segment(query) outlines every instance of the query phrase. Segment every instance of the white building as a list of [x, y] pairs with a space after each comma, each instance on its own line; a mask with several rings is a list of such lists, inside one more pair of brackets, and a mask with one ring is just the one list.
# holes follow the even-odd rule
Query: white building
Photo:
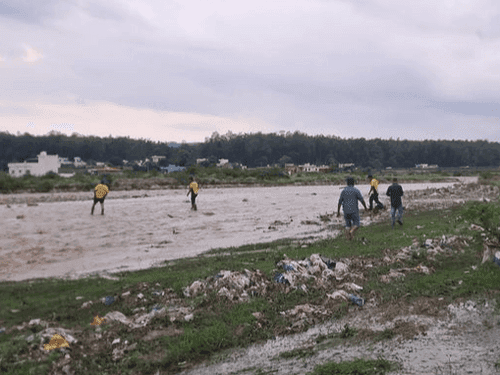
[[229, 161], [228, 159], [219, 159], [219, 163], [217, 163], [217, 167], [222, 167], [230, 162]]
[[164, 159], [167, 157], [165, 156], [157, 156], [155, 155], [150, 158], [152, 158], [152, 162], [156, 164], [160, 161], [158, 160]]
[[82, 161], [80, 157], [74, 157], [74, 163], [73, 161], [74, 166], [78, 168], [78, 167], [82, 167], [86, 166], [87, 163], [83, 161]]
[[9, 174], [14, 177], [20, 177], [25, 175], [25, 174], [37, 176], [42, 176], [49, 172], [57, 173], [61, 165], [58, 155], [49, 155], [43, 150], [38, 156], [38, 162], [30, 161], [26, 161], [22, 163], [8, 163]]
[[298, 171], [301, 172], [319, 172], [319, 167], [318, 167], [314, 165], [309, 164], [311, 163], [306, 163], [306, 164], [298, 166]]

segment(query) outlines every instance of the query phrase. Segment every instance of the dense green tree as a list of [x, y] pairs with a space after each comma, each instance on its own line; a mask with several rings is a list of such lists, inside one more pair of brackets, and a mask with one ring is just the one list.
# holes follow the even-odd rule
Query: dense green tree
[[195, 165], [197, 158], [209, 158], [216, 163], [220, 157], [252, 167], [289, 163], [300, 164], [309, 163], [333, 165], [340, 163], [354, 163], [358, 167], [374, 169], [386, 168], [413, 167], [418, 163], [437, 164], [441, 167], [457, 167], [464, 166], [477, 167], [496, 166], [500, 165], [500, 143], [481, 140], [473, 141], [437, 140], [412, 141], [395, 139], [383, 140], [379, 139], [367, 140], [363, 138], [341, 139], [335, 136], [310, 136], [299, 131], [280, 134], [264, 134], [260, 132], [251, 134], [236, 134], [229, 132], [224, 136], [215, 132], [201, 144], [183, 144], [178, 147], [169, 147], [166, 142], [155, 142], [144, 139], [131, 139], [127, 137], [89, 137], [73, 134], [69, 136], [53, 131], [43, 136], [34, 136], [27, 134], [0, 133], [0, 169], [7, 170], [7, 163], [20, 162], [35, 157], [42, 151], [72, 159], [77, 156], [88, 163], [92, 160], [99, 161], [109, 161], [116, 165], [120, 164], [123, 159], [130, 161], [147, 159], [154, 155], [167, 156], [161, 163], [165, 165], [170, 163], [184, 166]]

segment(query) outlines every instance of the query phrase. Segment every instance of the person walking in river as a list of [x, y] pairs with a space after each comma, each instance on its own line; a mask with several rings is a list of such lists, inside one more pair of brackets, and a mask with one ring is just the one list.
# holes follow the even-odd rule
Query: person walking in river
[[365, 202], [361, 193], [358, 189], [354, 187], [354, 178], [349, 176], [346, 180], [348, 186], [344, 188], [340, 195], [338, 203], [337, 217], [340, 217], [340, 208], [343, 207], [344, 216], [346, 229], [345, 233], [347, 240], [352, 240], [356, 231], [360, 225], [360, 218], [358, 205], [358, 201], [361, 202], [365, 210], [367, 209]]
[[397, 183], [397, 178], [393, 178], [393, 185], [389, 186], [387, 190], [386, 195], [390, 197], [391, 203], [391, 210], [392, 228], [394, 229], [396, 218], [396, 210], [398, 213], [398, 218], [397, 220], [398, 224], [403, 225], [403, 212], [404, 208], [402, 204], [402, 199], [401, 199], [404, 194], [402, 187]]
[[93, 215], [94, 211], [95, 205], [99, 202], [101, 206], [101, 215], [104, 215], [104, 200], [108, 193], [109, 193], [109, 189], [108, 185], [109, 183], [106, 179], [102, 179], [100, 183], [95, 187], [94, 192], [94, 202], [91, 211], [91, 215]]
[[190, 179], [189, 190], [187, 194], [188, 197], [190, 193], [191, 195], [191, 201], [192, 207], [191, 205], [191, 210], [197, 211], [197, 207], [195, 201], [199, 191], [199, 186], [193, 176], [190, 176], [189, 181]]
[[375, 179], [372, 175], [369, 175], [368, 178], [370, 181], [369, 202], [369, 210], [373, 210], [373, 202], [375, 201], [376, 204], [378, 209], [383, 209], [384, 205], [380, 202], [378, 196], [379, 196], [378, 191], [378, 189], [379, 181]]

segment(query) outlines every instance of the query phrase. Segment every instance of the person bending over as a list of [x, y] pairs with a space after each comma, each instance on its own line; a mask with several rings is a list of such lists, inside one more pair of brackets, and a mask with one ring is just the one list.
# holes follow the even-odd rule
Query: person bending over
[[99, 202], [101, 206], [101, 215], [104, 215], [104, 200], [108, 193], [109, 193], [109, 189], [104, 179], [95, 187], [94, 194], [94, 202], [91, 211], [91, 215], [93, 215], [94, 211], [95, 205]]
[[380, 210], [381, 209], [385, 208], [384, 207], [382, 203], [379, 200], [378, 195], [379, 197], [378, 190], [379, 181], [375, 179], [372, 175], [369, 175], [368, 178], [370, 181], [369, 201], [369, 210], [372, 210], [374, 200]]

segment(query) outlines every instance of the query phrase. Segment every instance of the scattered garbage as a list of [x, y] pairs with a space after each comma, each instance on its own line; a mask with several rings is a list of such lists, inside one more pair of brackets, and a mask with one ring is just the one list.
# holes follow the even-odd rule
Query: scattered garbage
[[480, 226], [475, 224], [471, 224], [470, 227], [471, 230], [480, 231], [484, 231], [484, 228]]
[[[274, 281], [285, 284], [290, 284], [283, 274], [279, 273], [276, 273], [274, 277]], [[289, 266], [288, 266], [292, 271], [293, 269], [293, 267]]]
[[81, 307], [81, 309], [89, 308], [93, 303], [92, 301], [86, 301], [88, 302], [84, 302]]
[[107, 306], [111, 305], [115, 300], [113, 296], [108, 296], [102, 299], [103, 303]]
[[51, 339], [49, 343], [44, 345], [44, 349], [48, 351], [59, 348], [65, 347], [69, 347], [69, 343], [67, 342], [65, 338], [58, 334], [54, 334]]
[[186, 297], [192, 297], [214, 291], [220, 296], [224, 296], [233, 301], [240, 302], [248, 300], [249, 296], [261, 295], [265, 295], [269, 283], [267, 277], [259, 270], [251, 271], [246, 268], [243, 272], [235, 271], [222, 270], [213, 277], [209, 277], [202, 281], [198, 280], [192, 283], [189, 287], [185, 288], [183, 292]]
[[0, 334], [5, 333], [6, 332], [6, 328], [5, 327], [1, 327], [0, 330]]
[[499, 266], [500, 266], [500, 251], [497, 251], [495, 254], [494, 259], [493, 257], [493, 262]]
[[[71, 330], [66, 329], [57, 327], [58, 328], [47, 328], [35, 334], [30, 335], [25, 340], [29, 342], [33, 341], [37, 337], [45, 338], [49, 338], [53, 339], [55, 335], [59, 335], [53, 343], [55, 345], [62, 344], [65, 342], [69, 344], [73, 344], [79, 341], [75, 338], [74, 338]], [[63, 343], [59, 337], [63, 337], [61, 338], [65, 341]], [[70, 345], [65, 345], [68, 346]]]
[[287, 271], [293, 271], [295, 270], [293, 266], [289, 264], [284, 264], [283, 267], [284, 270]]
[[164, 291], [160, 290], [156, 290], [151, 293], [155, 296], [164, 296], [165, 292], [164, 294]]
[[333, 299], [337, 299], [348, 300], [349, 298], [349, 294], [343, 290], [338, 290], [330, 294], [327, 294], [327, 297]]
[[366, 301], [362, 298], [358, 296], [351, 294], [349, 296], [349, 300], [355, 304], [359, 306], [363, 306], [365, 302]]
[[104, 318], [108, 321], [117, 321], [130, 327], [131, 328], [139, 328], [144, 326], [139, 324], [134, 323], [131, 319], [127, 318], [123, 313], [117, 311], [114, 311], [107, 313]]
[[406, 274], [411, 273], [421, 273], [429, 275], [431, 272], [429, 268], [425, 266], [421, 265], [417, 265], [419, 266], [412, 268], [408, 268], [390, 269], [389, 274], [380, 276], [380, 281], [384, 283], [388, 283], [392, 281], [392, 279], [403, 277], [405, 277]]
[[[120, 347], [122, 348], [117, 347], [113, 349], [112, 356], [112, 360], [116, 362], [117, 361], [121, 359], [125, 354], [126, 353], [133, 350], [137, 347], [137, 343], [127, 346], [127, 341], [125, 341], [124, 344], [126, 346]], [[118, 338], [114, 341], [119, 340]]]
[[330, 311], [326, 308], [322, 306], [317, 306], [309, 304], [304, 304], [302, 305], [298, 305], [291, 309], [280, 313], [281, 316], [292, 322], [292, 326], [287, 328], [288, 330], [301, 329], [304, 325], [309, 324], [309, 325], [318, 323], [319, 321], [323, 321], [325, 317], [330, 315]]
[[93, 322], [89, 324], [92, 325], [101, 325], [103, 322], [104, 324], [105, 318], [101, 318], [97, 315], [96, 317], [95, 315]]

